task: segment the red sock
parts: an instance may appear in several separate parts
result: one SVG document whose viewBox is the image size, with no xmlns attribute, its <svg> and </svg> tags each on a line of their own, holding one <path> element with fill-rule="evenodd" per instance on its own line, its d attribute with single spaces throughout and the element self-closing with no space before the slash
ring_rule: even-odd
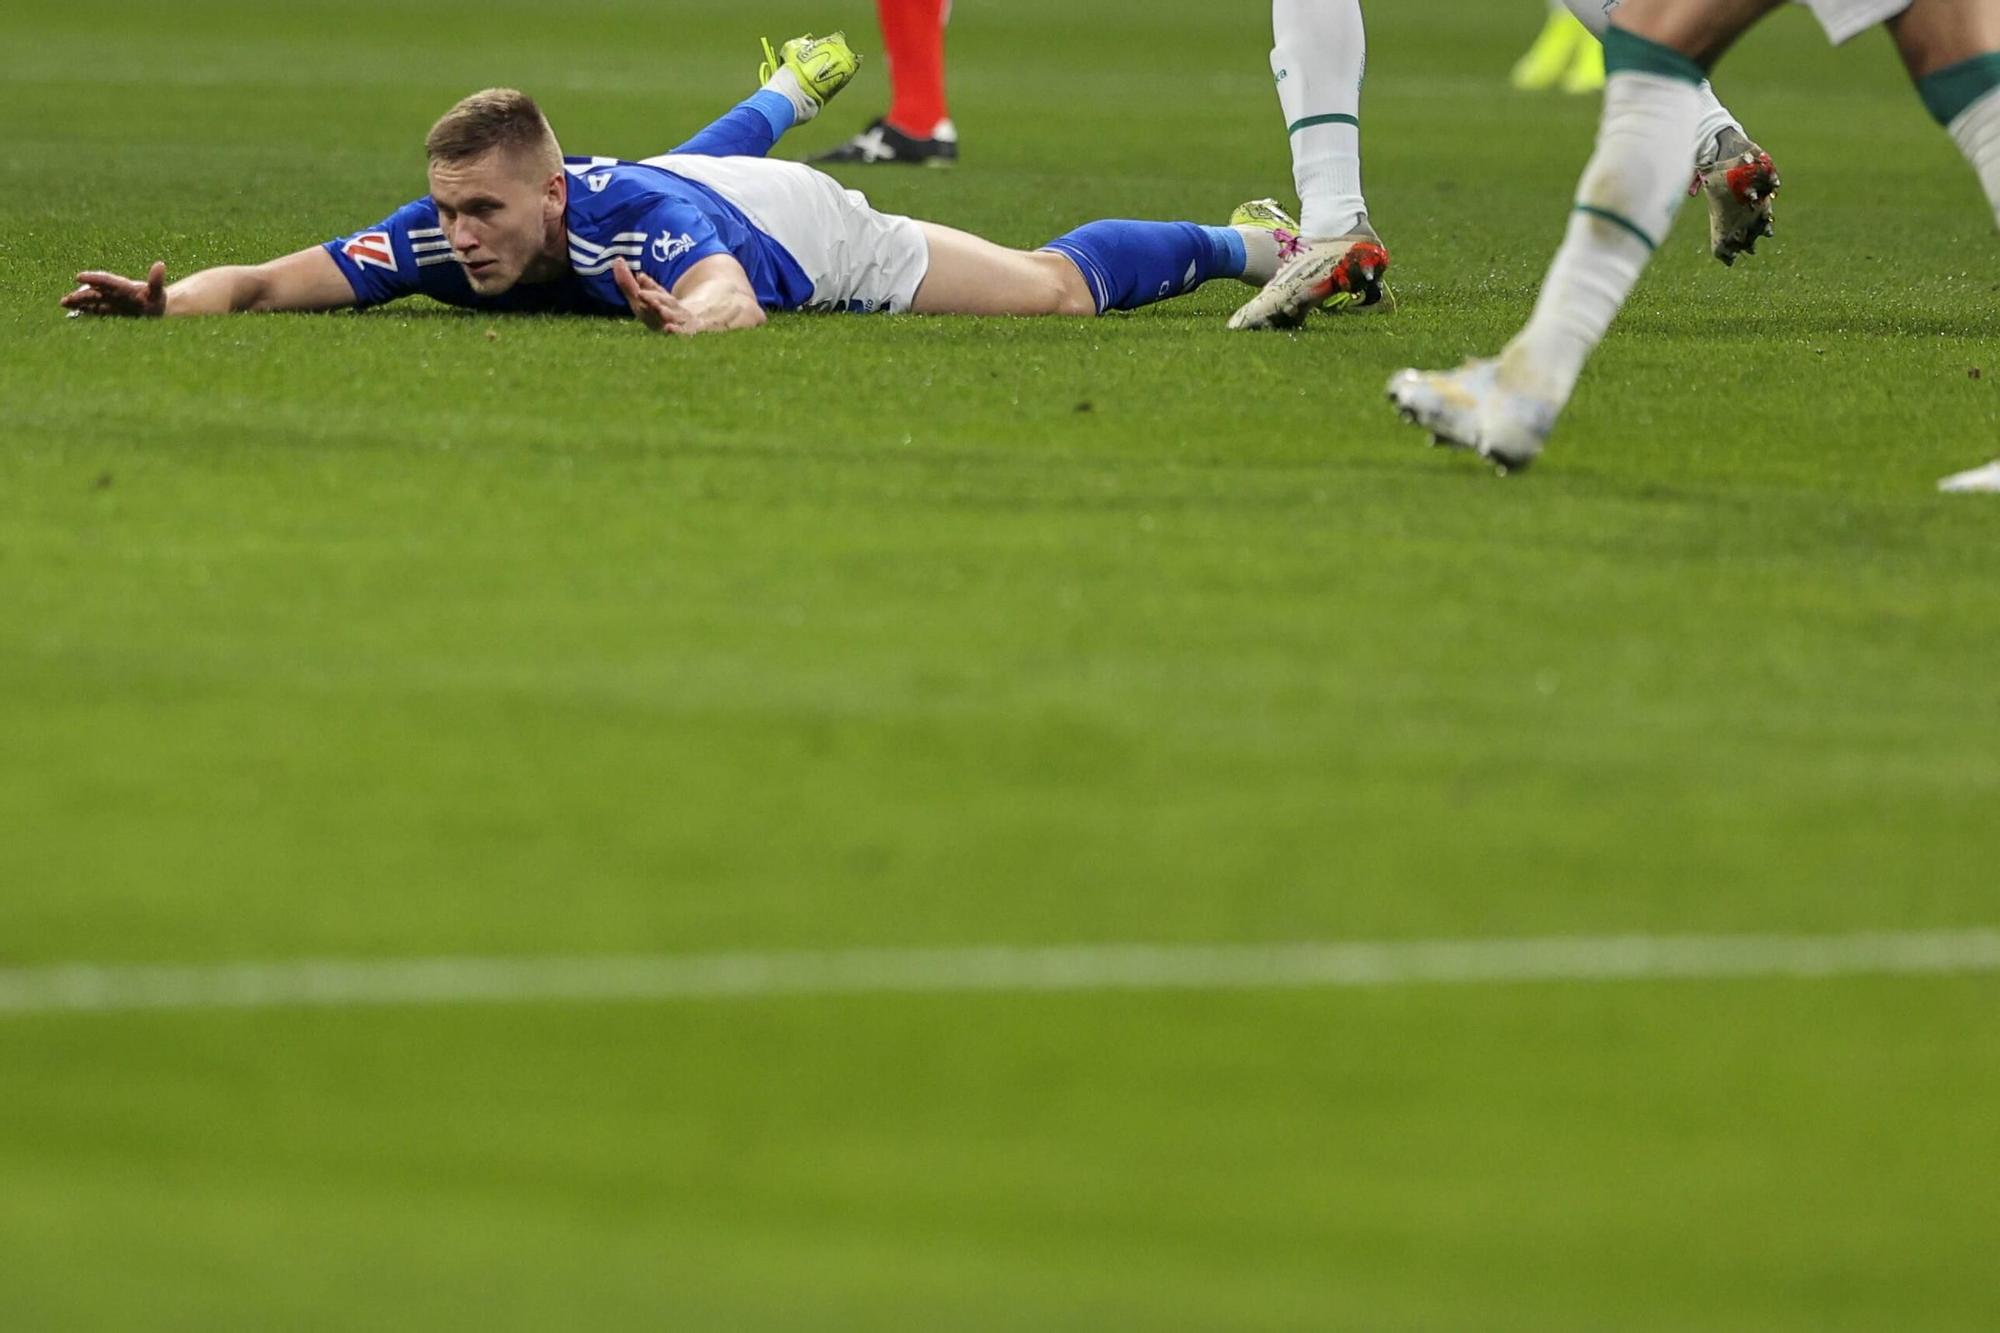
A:
<svg viewBox="0 0 2000 1333">
<path fill-rule="evenodd" d="M 938 121 L 948 117 L 944 86 L 944 31 L 950 0 L 877 0 L 878 16 L 884 41 L 893 98 L 886 119 L 893 128 L 917 138 L 930 138 Z"/>
</svg>

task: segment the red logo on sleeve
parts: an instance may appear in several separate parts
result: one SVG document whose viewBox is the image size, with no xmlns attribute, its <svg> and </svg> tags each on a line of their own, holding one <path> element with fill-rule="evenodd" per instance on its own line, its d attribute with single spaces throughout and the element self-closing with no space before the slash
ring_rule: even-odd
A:
<svg viewBox="0 0 2000 1333">
<path fill-rule="evenodd" d="M 377 231 L 360 234 L 347 241 L 341 249 L 344 254 L 358 265 L 377 267 L 394 272 L 398 269 L 391 236 L 386 232 Z"/>
</svg>

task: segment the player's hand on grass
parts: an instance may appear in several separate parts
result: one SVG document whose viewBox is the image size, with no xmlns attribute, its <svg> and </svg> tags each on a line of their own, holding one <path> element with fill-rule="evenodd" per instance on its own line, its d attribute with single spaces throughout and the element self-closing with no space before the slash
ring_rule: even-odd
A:
<svg viewBox="0 0 2000 1333">
<path fill-rule="evenodd" d="M 61 298 L 61 305 L 73 315 L 160 317 L 166 313 L 166 265 L 155 261 L 143 281 L 103 271 L 85 271 L 77 275 L 78 288 Z"/>
<path fill-rule="evenodd" d="M 623 259 L 616 259 L 612 271 L 617 285 L 636 317 L 651 330 L 682 335 L 692 335 L 700 331 L 699 320 L 683 303 L 651 277 L 643 272 L 635 274 Z"/>
</svg>

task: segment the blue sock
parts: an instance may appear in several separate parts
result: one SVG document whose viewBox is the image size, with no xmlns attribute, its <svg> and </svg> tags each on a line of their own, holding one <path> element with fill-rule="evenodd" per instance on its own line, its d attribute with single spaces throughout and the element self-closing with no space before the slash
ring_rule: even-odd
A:
<svg viewBox="0 0 2000 1333">
<path fill-rule="evenodd" d="M 761 89 L 672 151 L 677 154 L 718 157 L 731 156 L 764 157 L 780 137 L 794 125 L 797 113 L 791 101 L 782 94 L 768 89 Z"/>
<path fill-rule="evenodd" d="M 1129 310 L 1184 293 L 1215 277 L 1240 276 L 1247 262 L 1242 236 L 1231 227 L 1211 227 L 1193 223 L 1104 220 L 1084 225 L 1041 247 L 1068 256 L 1084 274 L 1100 314 L 1111 309 Z"/>
</svg>

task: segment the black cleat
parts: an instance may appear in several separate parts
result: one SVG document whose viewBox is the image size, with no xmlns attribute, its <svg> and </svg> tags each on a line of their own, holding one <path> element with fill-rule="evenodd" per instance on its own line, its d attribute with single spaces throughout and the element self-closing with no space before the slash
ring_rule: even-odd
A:
<svg viewBox="0 0 2000 1333">
<path fill-rule="evenodd" d="M 888 124 L 885 118 L 878 118 L 864 131 L 832 149 L 805 159 L 811 164 L 856 163 L 862 164 L 893 163 L 933 167 L 950 167 L 958 158 L 958 140 L 951 120 L 940 120 L 929 138 L 919 138 L 908 135 Z"/>
</svg>

